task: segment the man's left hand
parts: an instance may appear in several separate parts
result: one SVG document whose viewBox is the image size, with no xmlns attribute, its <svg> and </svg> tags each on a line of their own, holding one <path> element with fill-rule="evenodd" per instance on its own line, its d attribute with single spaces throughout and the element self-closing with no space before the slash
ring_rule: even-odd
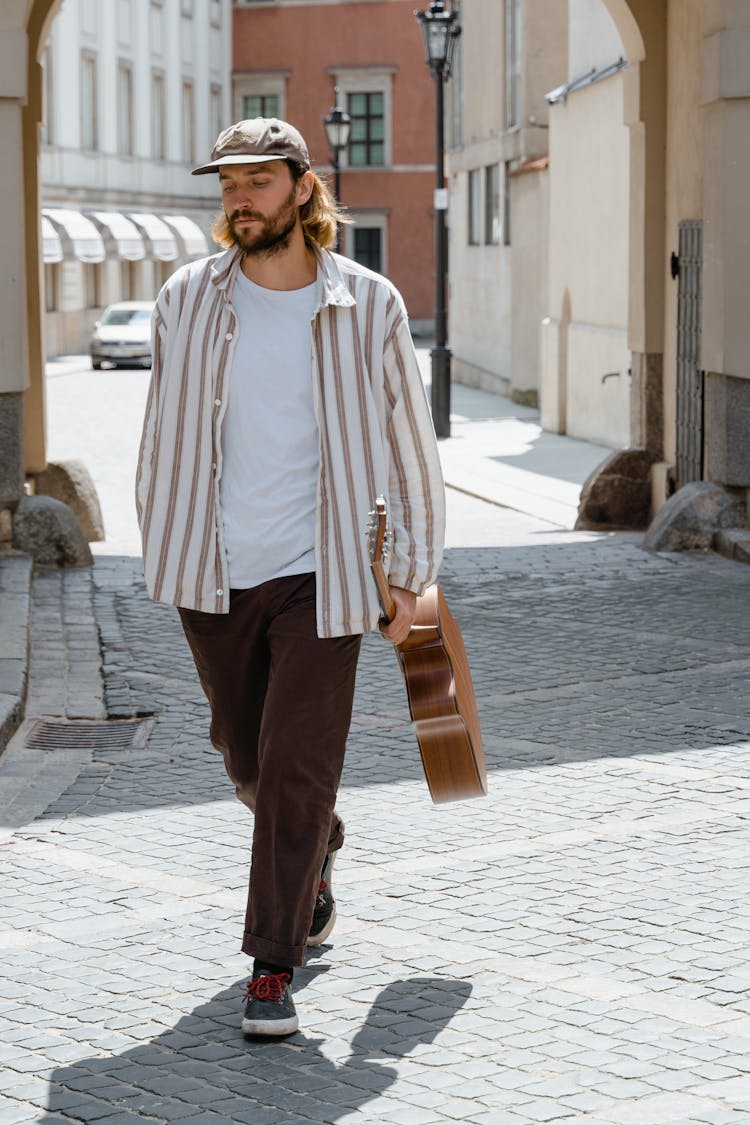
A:
<svg viewBox="0 0 750 1125">
<path fill-rule="evenodd" d="M 390 623 L 381 622 L 379 627 L 384 638 L 396 646 L 406 639 L 414 622 L 416 615 L 417 595 L 412 592 L 399 587 L 390 586 L 389 589 L 395 605 L 396 613 L 393 619 Z"/>
</svg>

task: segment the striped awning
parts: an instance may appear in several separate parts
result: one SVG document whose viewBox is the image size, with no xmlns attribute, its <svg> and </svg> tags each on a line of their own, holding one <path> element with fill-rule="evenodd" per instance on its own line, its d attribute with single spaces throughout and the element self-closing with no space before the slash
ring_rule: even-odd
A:
<svg viewBox="0 0 750 1125">
<path fill-rule="evenodd" d="M 128 212 L 127 216 L 146 237 L 146 245 L 149 257 L 154 260 L 167 261 L 175 260 L 180 255 L 174 231 L 159 217 L 150 213 L 134 213 Z"/>
<path fill-rule="evenodd" d="M 65 208 L 44 208 L 42 217 L 50 220 L 60 239 L 64 257 L 76 259 L 85 263 L 96 263 L 104 261 L 106 256 L 104 244 L 101 235 L 93 222 L 79 212 Z"/>
<path fill-rule="evenodd" d="M 163 220 L 178 234 L 184 248 L 184 256 L 188 258 L 199 258 L 208 255 L 207 241 L 203 232 L 193 220 L 183 215 L 162 215 Z"/>
<path fill-rule="evenodd" d="M 105 243 L 110 243 L 117 257 L 124 260 L 136 261 L 144 259 L 146 255 L 143 238 L 135 224 L 129 219 L 119 212 L 109 212 L 98 211 L 89 213 L 89 217 L 93 220 L 105 237 Z"/>
<path fill-rule="evenodd" d="M 43 259 L 45 264 L 52 264 L 62 262 L 64 255 L 60 237 L 57 232 L 51 221 L 43 214 L 41 217 L 42 241 L 43 245 Z"/>
</svg>

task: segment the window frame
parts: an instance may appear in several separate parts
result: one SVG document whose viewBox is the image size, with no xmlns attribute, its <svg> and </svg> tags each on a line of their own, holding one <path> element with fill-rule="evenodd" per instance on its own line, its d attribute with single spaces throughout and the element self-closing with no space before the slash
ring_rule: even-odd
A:
<svg viewBox="0 0 750 1125">
<path fill-rule="evenodd" d="M 391 168 L 393 163 L 393 95 L 392 91 L 393 75 L 397 67 L 373 67 L 343 68 L 330 68 L 329 71 L 339 89 L 340 104 L 347 107 L 349 94 L 366 93 L 383 93 L 383 164 L 350 164 L 348 150 L 341 154 L 341 168 L 359 171 L 368 169 L 379 170 Z"/>
<path fill-rule="evenodd" d="M 354 260 L 355 233 L 356 229 L 378 229 L 381 233 L 381 267 L 380 271 L 384 276 L 388 276 L 388 236 L 389 210 L 347 210 L 347 216 L 353 221 L 343 227 L 343 253 L 348 257 Z"/>
<path fill-rule="evenodd" d="M 119 59 L 117 63 L 116 74 L 117 151 L 119 156 L 133 156 L 135 151 L 134 89 L 134 74 L 132 61 L 127 59 Z M 125 104 L 123 104 L 123 89 L 125 93 Z"/>
<path fill-rule="evenodd" d="M 167 159 L 167 123 L 166 119 L 167 103 L 166 76 L 164 70 L 154 67 L 151 72 L 151 148 L 153 159 L 163 161 Z M 157 106 L 156 88 L 160 90 L 161 107 Z"/>
<path fill-rule="evenodd" d="M 502 246 L 504 234 L 504 204 L 502 178 L 504 167 L 500 162 L 495 162 L 484 167 L 484 198 L 483 202 L 484 222 L 484 244 L 488 246 Z"/>
<path fill-rule="evenodd" d="M 234 119 L 239 120 L 244 118 L 243 106 L 245 97 L 259 97 L 278 96 L 279 111 L 278 115 L 283 121 L 286 117 L 286 79 L 292 72 L 288 70 L 273 70 L 271 71 L 260 71 L 246 72 L 233 75 L 232 84 L 232 98 Z"/>
<path fill-rule="evenodd" d="M 182 145 L 181 160 L 186 166 L 196 163 L 196 129 L 195 106 L 195 84 L 193 79 L 183 76 L 181 86 L 181 141 Z"/>
<path fill-rule="evenodd" d="M 483 169 L 482 167 L 467 170 L 467 246 L 481 246 L 482 242 L 484 211 L 483 206 Z"/>
<path fill-rule="evenodd" d="M 81 52 L 80 120 L 80 137 L 82 152 L 99 152 L 99 126 L 98 103 L 98 90 L 99 82 L 97 53 L 85 47 Z M 89 74 L 92 80 L 90 113 L 86 113 L 85 98 L 87 92 L 86 83 Z M 87 125 L 90 125 L 90 144 L 87 135 Z"/>
<path fill-rule="evenodd" d="M 505 0 L 505 41 L 504 45 L 505 77 L 505 123 L 507 129 L 518 128 L 521 124 L 523 113 L 523 90 L 522 86 L 523 68 L 522 52 L 523 48 L 523 15 L 522 0 Z"/>
</svg>

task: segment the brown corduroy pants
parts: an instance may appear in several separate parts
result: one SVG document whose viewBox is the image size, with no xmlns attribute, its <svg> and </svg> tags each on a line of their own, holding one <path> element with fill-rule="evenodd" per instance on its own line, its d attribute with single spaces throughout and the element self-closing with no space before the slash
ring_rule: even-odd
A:
<svg viewBox="0 0 750 1125">
<path fill-rule="evenodd" d="M 273 964 L 296 966 L 302 965 L 325 854 L 341 848 L 345 828 L 334 808 L 351 717 L 360 636 L 321 639 L 316 634 L 315 575 L 306 574 L 274 579 L 248 590 L 231 591 L 230 612 L 224 616 L 180 608 L 181 620 L 211 712 L 211 742 L 223 755 L 226 769 L 240 800 L 254 812 L 251 870 L 242 951 Z"/>
</svg>

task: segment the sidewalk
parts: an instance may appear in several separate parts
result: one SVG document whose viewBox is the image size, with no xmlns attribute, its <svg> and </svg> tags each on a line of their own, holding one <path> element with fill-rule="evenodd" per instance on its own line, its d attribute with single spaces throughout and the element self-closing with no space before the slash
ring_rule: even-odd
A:
<svg viewBox="0 0 750 1125">
<path fill-rule="evenodd" d="M 514 404 L 508 399 L 457 385 L 453 387 L 451 437 L 439 444 L 446 483 L 449 487 L 487 501 L 531 516 L 561 528 L 572 529 L 575 523 L 581 487 L 593 469 L 612 452 L 609 448 L 542 431 L 537 411 Z"/>
</svg>

